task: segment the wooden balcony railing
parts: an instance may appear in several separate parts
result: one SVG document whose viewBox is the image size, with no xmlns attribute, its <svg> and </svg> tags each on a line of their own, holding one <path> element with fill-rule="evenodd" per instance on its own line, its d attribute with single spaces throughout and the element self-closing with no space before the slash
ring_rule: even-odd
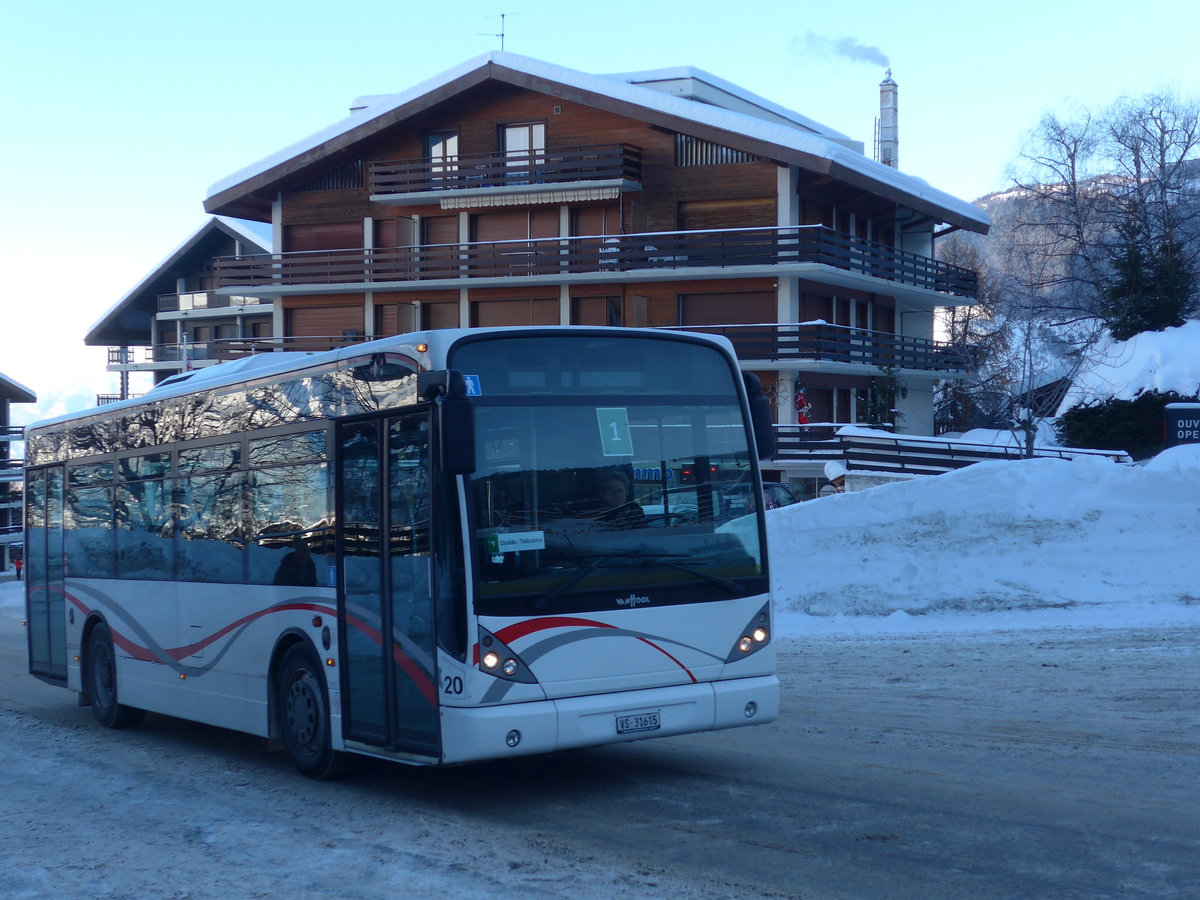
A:
<svg viewBox="0 0 1200 900">
<path fill-rule="evenodd" d="M 368 164 L 368 182 L 371 195 L 381 195 L 450 190 L 490 189 L 535 184 L 553 185 L 584 181 L 614 180 L 641 182 L 641 148 L 626 144 L 502 153 L 476 154 L 430 159 L 373 162 Z"/>
<path fill-rule="evenodd" d="M 723 335 L 730 338 L 740 360 L 805 361 L 821 361 L 864 365 L 876 368 L 892 367 L 930 371 L 963 372 L 976 370 L 982 361 L 980 347 L 961 347 L 931 340 L 816 322 L 806 323 L 767 325 L 685 326 L 676 329 Z"/>
<path fill-rule="evenodd" d="M 359 249 L 301 252 L 217 258 L 213 263 L 219 288 L 240 289 L 339 284 L 368 284 L 506 277 L 565 276 L 577 274 L 730 268 L 760 269 L 785 264 L 819 264 L 909 286 L 970 299 L 975 297 L 978 279 L 972 270 L 840 233 L 821 225 L 780 228 L 671 232 L 417 246 L 371 250 Z"/>
</svg>

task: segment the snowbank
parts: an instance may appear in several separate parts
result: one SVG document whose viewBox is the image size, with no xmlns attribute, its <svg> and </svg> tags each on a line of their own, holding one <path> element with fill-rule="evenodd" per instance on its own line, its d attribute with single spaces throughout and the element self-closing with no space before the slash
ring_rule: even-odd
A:
<svg viewBox="0 0 1200 900">
<path fill-rule="evenodd" d="M 1200 320 L 1192 320 L 1179 327 L 1159 332 L 1144 332 L 1124 342 L 1112 342 L 1100 349 L 1101 362 L 1078 375 L 1059 407 L 1058 416 L 1080 403 L 1111 399 L 1131 400 L 1141 391 L 1174 392 L 1190 397 L 1200 391 Z"/>
<path fill-rule="evenodd" d="M 797 635 L 820 629 L 891 631 L 1149 624 L 1200 620 L 1200 446 L 1171 448 L 1142 468 L 1098 459 L 985 462 L 954 472 L 821 499 L 770 512 L 768 521 L 779 633 Z"/>
</svg>

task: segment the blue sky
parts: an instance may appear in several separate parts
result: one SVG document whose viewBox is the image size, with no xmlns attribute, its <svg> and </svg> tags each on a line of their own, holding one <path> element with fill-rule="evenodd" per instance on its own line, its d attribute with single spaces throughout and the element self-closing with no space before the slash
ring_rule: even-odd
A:
<svg viewBox="0 0 1200 900">
<path fill-rule="evenodd" d="M 65 0 L 56 4 L 10 4 L 0 21 L 5 47 L 0 59 L 6 138 L 0 145 L 6 184 L 0 199 L 0 293 L 7 327 L 0 331 L 0 371 L 40 394 L 39 415 L 78 409 L 87 397 L 116 388 L 101 351 L 84 351 L 81 337 L 98 318 L 206 219 L 201 203 L 211 183 L 341 118 L 356 95 L 395 92 L 500 45 L 500 13 L 505 12 L 505 50 L 597 74 L 692 64 L 872 145 L 879 82 L 890 65 L 900 89 L 900 168 L 966 200 L 1006 186 L 1005 168 L 1018 154 L 1023 136 L 1046 111 L 1107 104 L 1118 97 L 1167 88 L 1200 100 L 1200 72 L 1194 63 L 1200 12 L 1187 2 L 1009 2 L 1004 4 L 896 2 L 656 2 L 616 5 L 510 0 L 423 4 L 371 0 L 329 3 L 213 0 L 193 4 Z"/>
</svg>

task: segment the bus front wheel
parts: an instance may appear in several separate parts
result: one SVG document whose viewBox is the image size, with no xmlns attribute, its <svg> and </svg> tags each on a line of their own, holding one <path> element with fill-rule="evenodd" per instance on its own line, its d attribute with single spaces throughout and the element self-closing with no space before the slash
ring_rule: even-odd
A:
<svg viewBox="0 0 1200 900">
<path fill-rule="evenodd" d="M 298 643 L 285 652 L 277 674 L 278 726 L 287 755 L 298 770 L 308 777 L 320 780 L 341 775 L 345 768 L 343 756 L 332 749 L 328 693 L 324 683 L 319 661 L 307 646 Z"/>
<path fill-rule="evenodd" d="M 87 644 L 85 686 L 91 700 L 92 710 L 98 722 L 107 728 L 124 728 L 139 724 L 145 715 L 144 710 L 123 705 L 118 700 L 116 658 L 110 631 L 105 624 L 99 623 L 91 631 Z"/>
</svg>

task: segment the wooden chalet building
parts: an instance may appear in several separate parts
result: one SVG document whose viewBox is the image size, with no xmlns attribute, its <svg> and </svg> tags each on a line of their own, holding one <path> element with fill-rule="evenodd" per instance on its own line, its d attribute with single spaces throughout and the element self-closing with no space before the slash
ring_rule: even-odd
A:
<svg viewBox="0 0 1200 900">
<path fill-rule="evenodd" d="M 235 254 L 214 262 L 214 292 L 272 303 L 274 333 L 294 348 L 321 348 L 423 328 L 555 324 L 677 328 L 721 332 L 733 340 L 744 368 L 756 372 L 774 397 L 783 450 L 767 471 L 792 482 L 820 473 L 790 448 L 804 436 L 795 425 L 794 391 L 804 390 L 810 422 L 865 422 L 872 388 L 885 369 L 907 387 L 897 402 L 906 431 L 932 434 L 932 391 L 936 380 L 964 376 L 974 362 L 932 340 L 934 308 L 975 301 L 975 275 L 934 259 L 934 239 L 949 230 L 987 231 L 985 212 L 866 156 L 860 143 L 707 73 L 692 68 L 599 77 L 500 51 L 474 59 L 400 94 L 365 98 L 342 121 L 213 185 L 204 207 L 212 213 L 272 224 L 275 254 Z"/>
<path fill-rule="evenodd" d="M 214 258 L 270 253 L 270 228 L 213 216 L 174 250 L 92 326 L 85 337 L 85 345 L 108 347 L 107 371 L 121 373 L 119 394 L 97 396 L 97 404 L 129 398 L 131 373 L 150 373 L 153 384 L 186 368 L 206 366 L 253 351 L 260 341 L 265 349 L 274 335 L 271 298 L 215 292 Z"/>
</svg>

